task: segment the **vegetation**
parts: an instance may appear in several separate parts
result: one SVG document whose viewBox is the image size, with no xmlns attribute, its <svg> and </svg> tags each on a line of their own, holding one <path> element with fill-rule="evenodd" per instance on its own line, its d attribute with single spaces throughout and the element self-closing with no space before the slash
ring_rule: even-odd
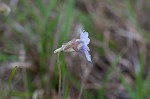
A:
<svg viewBox="0 0 150 99">
<path fill-rule="evenodd" d="M 150 89 L 149 85 L 150 81 L 149 70 L 150 72 L 149 63 L 149 59 L 150 55 L 148 51 L 150 47 L 150 7 L 150 1 L 146 0 L 0 0 L 0 99 L 58 99 L 59 95 L 59 79 L 58 64 L 61 68 L 61 95 L 62 99 L 140 99 L 149 99 L 150 95 L 149 93 Z M 89 33 L 90 43 L 89 45 L 92 63 L 88 62 L 83 54 L 74 52 L 70 53 L 60 53 L 59 57 L 53 52 L 63 44 L 73 39 L 78 39 L 80 35 L 79 29 L 84 29 Z"/>
</svg>

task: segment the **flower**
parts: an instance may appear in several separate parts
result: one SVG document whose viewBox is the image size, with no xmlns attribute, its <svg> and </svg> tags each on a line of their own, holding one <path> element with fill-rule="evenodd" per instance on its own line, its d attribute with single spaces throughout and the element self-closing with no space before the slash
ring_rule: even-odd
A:
<svg viewBox="0 0 150 99">
<path fill-rule="evenodd" d="M 84 53 L 86 57 L 86 58 L 90 63 L 91 61 L 91 55 L 89 54 L 90 48 L 89 50 L 88 44 L 90 43 L 90 39 L 88 37 L 88 32 L 84 31 L 86 30 L 81 30 L 83 31 L 79 31 L 81 32 L 80 35 L 80 39 L 73 39 L 70 41 L 62 45 L 63 46 L 59 48 L 54 51 L 54 53 L 61 52 L 59 51 L 70 52 L 75 52 L 73 51 Z"/>
<path fill-rule="evenodd" d="M 0 3 L 0 14 L 8 15 L 11 11 L 11 8 L 7 5 L 4 3 Z"/>
<path fill-rule="evenodd" d="M 80 40 L 82 43 L 82 48 L 79 50 L 83 53 L 84 53 L 87 59 L 87 60 L 91 62 L 91 55 L 89 54 L 90 48 L 89 50 L 88 44 L 90 43 L 90 39 L 88 37 L 88 31 L 87 33 L 84 29 L 82 32 L 81 30 L 80 36 Z"/>
</svg>

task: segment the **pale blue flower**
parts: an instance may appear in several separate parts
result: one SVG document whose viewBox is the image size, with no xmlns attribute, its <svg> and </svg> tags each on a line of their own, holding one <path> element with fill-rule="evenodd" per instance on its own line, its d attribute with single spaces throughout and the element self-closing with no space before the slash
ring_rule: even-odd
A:
<svg viewBox="0 0 150 99">
<path fill-rule="evenodd" d="M 82 32 L 81 30 L 80 36 L 80 40 L 82 43 L 82 49 L 81 47 L 80 51 L 85 54 L 86 58 L 90 63 L 91 61 L 91 55 L 89 54 L 90 48 L 89 50 L 88 44 L 90 43 L 90 39 L 88 37 L 88 31 L 87 33 L 84 29 Z"/>
<path fill-rule="evenodd" d="M 85 54 L 86 58 L 90 63 L 91 61 L 91 55 L 89 54 L 90 48 L 89 50 L 88 44 L 90 43 L 90 39 L 88 37 L 88 32 L 87 32 L 83 30 L 81 31 L 80 32 L 80 39 L 73 39 L 70 41 L 62 45 L 63 46 L 59 48 L 54 51 L 54 53 L 60 52 L 61 51 L 68 52 L 72 52 L 76 51 L 77 52 L 81 52 Z"/>
</svg>

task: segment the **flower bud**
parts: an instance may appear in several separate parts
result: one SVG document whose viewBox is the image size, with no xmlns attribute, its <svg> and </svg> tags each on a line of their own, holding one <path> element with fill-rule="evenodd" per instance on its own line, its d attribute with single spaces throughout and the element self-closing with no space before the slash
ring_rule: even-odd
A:
<svg viewBox="0 0 150 99">
<path fill-rule="evenodd" d="M 81 43 L 80 39 L 74 39 L 62 45 L 62 47 L 55 50 L 54 53 L 60 52 L 61 51 L 68 52 L 72 52 L 76 51 L 76 52 L 80 50 L 82 47 L 82 41 Z"/>
<path fill-rule="evenodd" d="M 8 15 L 9 14 L 11 10 L 9 6 L 3 3 L 0 3 L 0 14 Z"/>
</svg>

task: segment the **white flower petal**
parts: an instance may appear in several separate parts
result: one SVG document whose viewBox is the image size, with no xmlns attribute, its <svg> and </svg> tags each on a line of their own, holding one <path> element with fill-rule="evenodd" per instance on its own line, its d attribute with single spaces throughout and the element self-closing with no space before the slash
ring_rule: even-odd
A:
<svg viewBox="0 0 150 99">
<path fill-rule="evenodd" d="M 83 38 L 83 42 L 86 44 L 84 45 L 88 45 L 90 43 L 90 39 L 89 38 L 85 38 L 84 40 Z"/>
<path fill-rule="evenodd" d="M 80 35 L 80 39 L 83 39 L 88 38 L 88 32 L 84 32 L 84 30 L 83 30 Z"/>
<path fill-rule="evenodd" d="M 84 53 L 86 57 L 86 58 L 90 63 L 91 61 L 91 56 L 87 50 L 85 50 Z"/>
<path fill-rule="evenodd" d="M 80 40 L 84 42 L 85 45 L 88 45 L 90 43 L 90 39 L 88 37 L 88 32 L 86 32 L 83 30 L 80 35 Z"/>
<path fill-rule="evenodd" d="M 82 30 L 81 29 L 80 34 L 82 34 L 82 36 L 88 36 L 88 32 L 84 31 L 86 30 Z"/>
</svg>

